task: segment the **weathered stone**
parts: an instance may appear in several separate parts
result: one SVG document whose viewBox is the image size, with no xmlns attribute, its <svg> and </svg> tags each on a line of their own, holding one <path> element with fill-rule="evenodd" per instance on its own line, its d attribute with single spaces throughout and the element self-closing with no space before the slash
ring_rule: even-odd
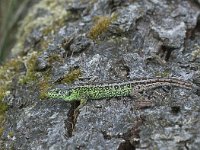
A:
<svg viewBox="0 0 200 150">
<path fill-rule="evenodd" d="M 42 102 L 39 97 L 40 89 L 44 81 L 50 84 L 52 88 L 58 87 L 65 88 L 71 85 L 57 82 L 70 72 L 74 68 L 80 68 L 83 80 L 95 76 L 99 77 L 94 82 L 107 82 L 131 80 L 138 77 L 175 76 L 193 82 L 199 87 L 199 62 L 198 46 L 194 46 L 200 44 L 200 37 L 199 22 L 200 8 L 196 5 L 198 2 L 182 0 L 172 1 L 146 0 L 142 1 L 122 0 L 115 0 L 109 1 L 105 0 L 93 1 L 90 0 L 82 1 L 77 0 L 67 1 L 62 0 L 56 1 L 43 0 L 35 7 L 33 7 L 35 19 L 41 18 L 41 26 L 33 20 L 33 25 L 29 24 L 32 28 L 27 36 L 23 36 L 26 42 L 16 44 L 26 48 L 28 55 L 30 51 L 40 52 L 36 58 L 36 68 L 41 75 L 32 82 L 28 82 L 24 85 L 13 82 L 12 89 L 4 101 L 8 103 L 10 107 L 7 113 L 7 117 L 1 142 L 5 149 L 52 149 L 140 149 L 198 149 L 200 146 L 200 97 L 199 90 L 189 91 L 184 89 L 168 87 L 152 90 L 142 93 L 146 97 L 156 104 L 153 107 L 141 109 L 137 109 L 138 100 L 134 97 L 114 98 L 106 100 L 88 101 L 86 105 L 80 109 L 80 113 L 75 116 L 74 111 L 78 106 L 79 102 L 68 103 L 63 100 L 46 98 Z M 88 37 L 89 30 L 95 25 L 95 18 L 107 16 L 112 13 L 115 17 L 110 23 L 108 29 L 94 40 Z M 78 77 L 72 84 L 84 83 Z M 38 49 L 41 45 L 46 42 L 47 46 L 43 49 Z M 84 80 L 84 82 L 93 82 L 89 80 Z M 45 17 L 48 22 L 43 22 Z"/>
</svg>

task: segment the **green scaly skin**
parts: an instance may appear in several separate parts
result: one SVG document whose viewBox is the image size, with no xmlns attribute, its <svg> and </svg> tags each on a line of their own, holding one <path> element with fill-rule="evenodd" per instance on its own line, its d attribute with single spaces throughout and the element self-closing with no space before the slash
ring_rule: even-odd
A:
<svg viewBox="0 0 200 150">
<path fill-rule="evenodd" d="M 174 86 L 188 89 L 192 89 L 193 85 L 193 84 L 187 82 L 176 78 L 155 78 L 151 79 L 139 79 L 132 81 L 125 82 L 119 83 L 98 84 L 79 85 L 73 86 L 68 89 L 58 89 L 58 88 L 51 90 L 47 93 L 50 98 L 56 98 L 63 99 L 66 101 L 81 101 L 81 103 L 83 103 L 87 100 L 96 100 L 106 98 L 118 97 L 125 96 L 133 96 L 140 92 L 150 89 L 151 89 L 163 86 Z"/>
</svg>

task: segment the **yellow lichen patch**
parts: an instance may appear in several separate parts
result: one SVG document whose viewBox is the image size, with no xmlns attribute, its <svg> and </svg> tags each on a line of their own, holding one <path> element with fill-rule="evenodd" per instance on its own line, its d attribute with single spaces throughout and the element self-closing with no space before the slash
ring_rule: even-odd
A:
<svg viewBox="0 0 200 150">
<path fill-rule="evenodd" d="M 19 71 L 21 62 L 20 59 L 22 58 L 19 57 L 17 58 L 14 59 L 14 58 L 7 61 L 3 66 L 5 68 L 9 69 L 13 71 L 17 71 L 15 72 Z"/>
<path fill-rule="evenodd" d="M 6 111 L 8 108 L 7 103 L 6 105 L 3 101 L 4 96 L 5 97 L 7 92 L 8 92 L 11 82 L 14 76 L 16 76 L 19 72 L 21 65 L 22 61 L 21 63 L 21 58 L 19 57 L 17 58 L 8 60 L 1 66 L 0 67 L 0 125 L 1 127 L 4 119 L 4 115 Z"/>
<path fill-rule="evenodd" d="M 23 20 L 16 36 L 17 36 L 17 41 L 15 46 L 13 47 L 12 52 L 13 54 L 17 54 L 21 52 L 24 48 L 24 44 L 27 38 L 31 33 L 34 29 L 40 28 L 40 32 L 44 35 L 51 35 L 61 27 L 65 24 L 64 23 L 70 14 L 65 8 L 65 4 L 70 2 L 66 2 L 66 0 L 56 0 L 58 1 L 52 0 L 44 0 L 40 1 L 31 8 L 30 7 L 29 11 Z M 41 37 L 38 44 L 40 44 L 42 49 L 46 49 L 42 46 L 44 42 L 50 39 L 45 39 Z M 42 10 L 46 13 L 39 13 L 40 10 Z M 43 45 L 45 46 L 47 45 L 45 44 Z"/>
<path fill-rule="evenodd" d="M 96 19 L 94 26 L 91 28 L 88 34 L 89 38 L 93 39 L 94 40 L 98 38 L 98 36 L 100 36 L 103 32 L 107 31 L 107 30 L 109 26 L 116 17 L 116 16 L 111 17 L 107 16 L 101 16 L 99 17 L 97 18 L 99 19 Z"/>
<path fill-rule="evenodd" d="M 78 67 L 78 69 L 74 69 L 71 71 L 65 76 L 64 75 L 64 79 L 60 82 L 63 83 L 68 83 L 69 84 L 74 82 L 77 78 L 81 76 L 81 71 Z"/>
<path fill-rule="evenodd" d="M 194 51 L 193 50 L 192 55 L 193 59 L 200 58 L 200 46 L 198 45 L 194 46 L 196 47 Z"/>
<path fill-rule="evenodd" d="M 3 102 L 3 98 L 5 97 L 7 91 L 8 91 L 10 83 L 11 83 L 12 79 L 18 72 L 20 68 L 20 65 L 21 63 L 19 58 L 14 58 L 16 59 L 12 59 L 7 61 L 1 66 L 0 67 L 0 128 L 1 126 L 0 131 L 0 137 L 2 134 L 4 129 L 3 126 L 5 118 L 5 112 L 7 111 L 8 107 L 8 105 L 7 104 Z"/>
<path fill-rule="evenodd" d="M 0 65 L 0 79 L 3 81 L 10 81 L 12 78 L 16 73 L 17 72 L 18 72 L 21 66 L 21 62 L 22 63 L 20 60 L 22 59 L 20 57 L 6 61 L 1 67 Z"/>
</svg>

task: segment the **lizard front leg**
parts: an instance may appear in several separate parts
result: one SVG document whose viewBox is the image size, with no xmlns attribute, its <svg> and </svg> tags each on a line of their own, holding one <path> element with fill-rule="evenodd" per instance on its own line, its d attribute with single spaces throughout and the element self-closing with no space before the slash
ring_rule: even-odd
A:
<svg viewBox="0 0 200 150">
<path fill-rule="evenodd" d="M 78 112 L 80 108 L 81 109 L 87 102 L 87 99 L 83 98 L 80 99 L 80 103 L 79 106 L 74 110 Z"/>
<path fill-rule="evenodd" d="M 80 104 L 79 105 L 74 111 L 74 119 L 75 121 L 77 117 L 80 109 L 87 103 L 87 99 L 83 98 L 80 99 Z"/>
</svg>

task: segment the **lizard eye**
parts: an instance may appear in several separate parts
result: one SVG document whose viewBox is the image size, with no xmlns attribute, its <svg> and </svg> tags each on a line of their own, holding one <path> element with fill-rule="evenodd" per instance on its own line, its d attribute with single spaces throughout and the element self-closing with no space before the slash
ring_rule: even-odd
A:
<svg viewBox="0 0 200 150">
<path fill-rule="evenodd" d="M 61 95 L 64 93 L 60 90 L 58 90 L 58 94 Z"/>
<path fill-rule="evenodd" d="M 64 91 L 63 93 L 64 95 L 69 96 L 70 95 L 70 91 Z"/>
<path fill-rule="evenodd" d="M 61 94 L 61 90 L 59 89 L 53 89 L 51 92 L 55 94 L 59 94 L 60 95 Z"/>
<path fill-rule="evenodd" d="M 67 90 L 59 89 L 61 88 L 55 88 L 57 89 L 50 90 L 48 94 L 51 96 L 63 96 L 61 95 L 65 96 L 63 95 L 68 96 L 69 96 L 71 92 Z"/>
<path fill-rule="evenodd" d="M 64 95 L 68 96 L 69 95 L 69 91 L 67 90 L 58 90 L 56 91 L 58 95 Z"/>
</svg>

